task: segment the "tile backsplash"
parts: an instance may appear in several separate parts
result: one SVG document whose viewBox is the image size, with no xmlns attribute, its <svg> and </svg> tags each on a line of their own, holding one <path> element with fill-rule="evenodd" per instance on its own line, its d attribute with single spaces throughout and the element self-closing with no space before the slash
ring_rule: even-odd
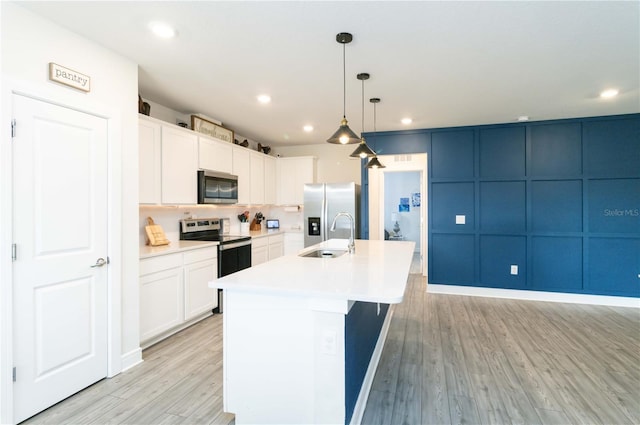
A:
<svg viewBox="0 0 640 425">
<path fill-rule="evenodd" d="M 139 208 L 139 237 L 140 245 L 145 245 L 147 240 L 145 230 L 147 223 L 147 217 L 152 217 L 155 223 L 161 225 L 167 238 L 172 242 L 177 242 L 179 238 L 179 220 L 186 218 L 229 218 L 231 227 L 230 233 L 240 234 L 240 222 L 237 217 L 242 212 L 249 211 L 251 221 L 257 212 L 262 212 L 265 218 L 272 219 L 279 219 L 281 229 L 287 232 L 302 232 L 303 216 L 302 208 L 271 206 L 257 206 L 253 207 L 239 206 L 216 206 L 202 205 L 180 206 L 141 206 Z"/>
</svg>

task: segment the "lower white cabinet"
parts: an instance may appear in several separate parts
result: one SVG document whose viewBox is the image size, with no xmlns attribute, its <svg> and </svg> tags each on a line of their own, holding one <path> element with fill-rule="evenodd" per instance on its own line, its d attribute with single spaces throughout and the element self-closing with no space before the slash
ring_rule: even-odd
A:
<svg viewBox="0 0 640 425">
<path fill-rule="evenodd" d="M 140 260 L 140 340 L 143 347 L 150 345 L 190 325 L 192 321 L 200 316 L 204 318 L 207 313 L 217 306 L 217 291 L 208 287 L 208 282 L 217 278 L 217 247 L 213 246 L 176 253 L 151 257 Z"/>
<path fill-rule="evenodd" d="M 278 234 L 274 235 L 268 237 L 268 259 L 271 260 L 280 257 L 284 255 L 284 234 Z"/>
<path fill-rule="evenodd" d="M 254 238 L 252 240 L 252 266 L 253 266 L 278 258 L 284 254 L 284 235 L 280 233 L 278 234 L 265 236 Z"/>
<path fill-rule="evenodd" d="M 252 254 L 251 265 L 254 266 L 261 264 L 269 260 L 268 253 L 268 237 L 260 237 L 258 238 L 252 238 Z"/>
</svg>

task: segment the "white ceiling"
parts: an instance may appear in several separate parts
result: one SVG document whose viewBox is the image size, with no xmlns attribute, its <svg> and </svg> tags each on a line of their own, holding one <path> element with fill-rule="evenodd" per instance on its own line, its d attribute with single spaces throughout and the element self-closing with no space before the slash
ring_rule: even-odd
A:
<svg viewBox="0 0 640 425">
<path fill-rule="evenodd" d="M 355 74 L 366 71 L 372 76 L 365 84 L 365 131 L 373 129 L 373 110 L 368 98 L 379 97 L 383 100 L 377 107 L 377 131 L 513 122 L 520 114 L 538 120 L 640 112 L 640 1 L 560 2 L 416 2 L 379 1 L 337 2 L 320 1 L 280 2 L 156 2 L 21 2 L 26 7 L 139 63 L 139 90 L 142 97 L 184 113 L 198 112 L 216 118 L 238 133 L 267 145 L 296 145 L 324 142 L 337 128 L 342 115 L 342 46 L 334 40 L 338 32 L 351 32 L 355 40 L 346 46 L 347 116 L 354 131 L 361 133 L 362 85 Z M 148 22 L 159 19 L 175 26 L 179 36 L 171 40 L 156 39 L 147 29 Z M 621 94 L 610 101 L 598 98 L 599 91 L 612 87 L 619 89 Z M 257 103 L 256 95 L 268 92 L 273 102 L 266 106 Z M 310 135 L 301 130 L 304 124 L 311 124 L 316 128 Z M 411 126 L 402 125 L 399 120 L 407 115 L 413 118 Z"/>
</svg>

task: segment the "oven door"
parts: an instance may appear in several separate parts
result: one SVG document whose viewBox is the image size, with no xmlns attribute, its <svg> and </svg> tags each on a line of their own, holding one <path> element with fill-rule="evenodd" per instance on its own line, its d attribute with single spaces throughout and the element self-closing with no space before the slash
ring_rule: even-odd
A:
<svg viewBox="0 0 640 425">
<path fill-rule="evenodd" d="M 223 244 L 219 245 L 218 258 L 218 263 L 219 277 L 223 277 L 232 273 L 251 267 L 251 242 L 249 241 Z"/>
</svg>

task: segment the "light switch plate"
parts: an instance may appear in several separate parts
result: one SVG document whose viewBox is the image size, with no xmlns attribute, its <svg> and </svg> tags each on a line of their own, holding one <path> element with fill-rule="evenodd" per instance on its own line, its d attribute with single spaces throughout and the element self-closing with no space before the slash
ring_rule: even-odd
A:
<svg viewBox="0 0 640 425">
<path fill-rule="evenodd" d="M 510 275 L 518 275 L 518 265 L 511 265 L 510 269 L 511 269 L 510 273 L 512 274 Z"/>
<path fill-rule="evenodd" d="M 455 219 L 455 223 L 458 225 L 462 225 L 466 224 L 466 216 L 464 215 L 456 215 Z"/>
</svg>

